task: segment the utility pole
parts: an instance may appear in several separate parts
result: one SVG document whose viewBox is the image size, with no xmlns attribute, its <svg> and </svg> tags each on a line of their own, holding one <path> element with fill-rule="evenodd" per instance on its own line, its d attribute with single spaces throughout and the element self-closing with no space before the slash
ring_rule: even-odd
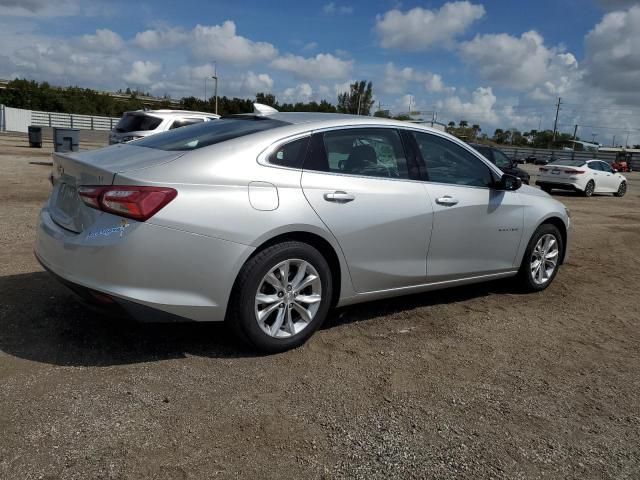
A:
<svg viewBox="0 0 640 480">
<path fill-rule="evenodd" d="M 592 133 L 592 143 L 596 144 L 595 143 L 595 137 L 599 134 L 595 133 Z"/>
<path fill-rule="evenodd" d="M 573 145 L 573 149 L 575 152 L 575 147 L 576 143 L 578 126 L 580 125 L 576 124 L 574 128 L 573 141 L 574 141 Z"/>
<path fill-rule="evenodd" d="M 615 147 L 615 143 L 616 135 L 614 134 L 613 136 L 612 147 Z"/>
<path fill-rule="evenodd" d="M 629 138 L 630 132 L 627 132 L 626 140 L 625 144 L 625 148 L 628 148 L 629 142 Z"/>
<path fill-rule="evenodd" d="M 557 130 L 558 117 L 560 109 L 561 103 L 561 97 L 559 97 L 558 100 L 555 118 L 553 134 L 553 138 L 552 142 L 555 143 Z"/>
</svg>

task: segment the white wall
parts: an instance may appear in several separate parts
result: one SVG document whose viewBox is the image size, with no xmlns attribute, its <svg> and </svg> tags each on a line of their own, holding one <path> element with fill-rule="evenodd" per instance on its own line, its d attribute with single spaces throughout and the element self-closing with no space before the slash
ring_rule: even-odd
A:
<svg viewBox="0 0 640 480">
<path fill-rule="evenodd" d="M 26 110 L 7 107 L 3 107 L 4 111 L 4 116 L 2 124 L 2 128 L 6 131 L 21 132 L 28 132 L 28 127 L 31 123 L 31 110 Z"/>
</svg>

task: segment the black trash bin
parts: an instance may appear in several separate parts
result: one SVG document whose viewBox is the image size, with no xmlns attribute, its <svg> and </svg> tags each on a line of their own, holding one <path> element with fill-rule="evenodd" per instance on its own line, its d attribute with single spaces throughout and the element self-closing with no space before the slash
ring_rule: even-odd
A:
<svg viewBox="0 0 640 480">
<path fill-rule="evenodd" d="M 53 129 L 54 151 L 57 152 L 68 152 L 72 151 L 74 152 L 79 150 L 79 129 L 61 128 L 57 127 Z"/>
<path fill-rule="evenodd" d="M 29 146 L 32 148 L 42 148 L 42 127 L 38 126 L 28 126 L 28 132 Z"/>
</svg>

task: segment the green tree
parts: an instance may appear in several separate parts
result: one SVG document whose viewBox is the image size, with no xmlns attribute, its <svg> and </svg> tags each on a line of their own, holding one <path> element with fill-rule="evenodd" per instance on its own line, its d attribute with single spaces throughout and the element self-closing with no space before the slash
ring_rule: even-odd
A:
<svg viewBox="0 0 640 480">
<path fill-rule="evenodd" d="M 337 108 L 339 113 L 344 113 L 366 115 L 370 115 L 370 110 L 374 102 L 372 96 L 373 98 L 372 82 L 363 80 L 361 81 L 356 81 L 350 85 L 350 91 L 341 93 L 338 96 L 338 103 Z"/>
<path fill-rule="evenodd" d="M 460 120 L 459 125 L 462 128 L 464 128 L 468 126 L 468 122 L 465 120 Z"/>
</svg>

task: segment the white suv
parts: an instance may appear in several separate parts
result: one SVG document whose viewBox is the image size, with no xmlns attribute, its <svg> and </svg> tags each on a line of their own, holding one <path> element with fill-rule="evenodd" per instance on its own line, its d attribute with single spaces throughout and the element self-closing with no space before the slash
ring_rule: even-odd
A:
<svg viewBox="0 0 640 480">
<path fill-rule="evenodd" d="M 161 110 L 141 110 L 125 112 L 116 126 L 111 132 L 109 138 L 109 144 L 125 143 L 140 138 L 177 128 L 197 123 L 216 120 L 221 116 L 211 113 L 180 110 L 173 110 L 163 109 Z"/>
</svg>

